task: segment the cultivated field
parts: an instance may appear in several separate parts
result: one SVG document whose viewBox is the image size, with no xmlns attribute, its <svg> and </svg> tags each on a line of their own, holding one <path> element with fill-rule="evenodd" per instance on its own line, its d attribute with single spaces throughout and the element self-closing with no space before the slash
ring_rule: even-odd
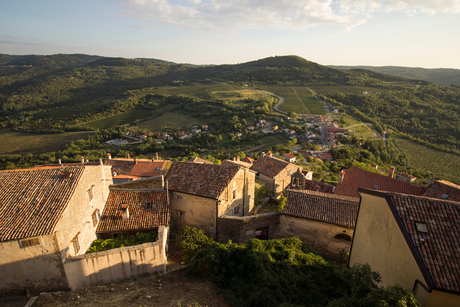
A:
<svg viewBox="0 0 460 307">
<path fill-rule="evenodd" d="M 201 120 L 197 118 L 179 113 L 172 112 L 168 112 L 164 114 L 151 120 L 140 123 L 136 126 L 130 128 L 130 130 L 137 129 L 145 129 L 154 132 L 165 131 L 166 128 L 176 130 L 185 129 L 183 128 L 201 125 L 213 121 L 214 119 Z"/>
<path fill-rule="evenodd" d="M 436 175 L 444 177 L 456 179 L 460 178 L 460 156 L 455 155 L 443 152 L 403 139 L 395 139 L 394 141 L 398 148 L 406 155 L 408 164 L 413 167 L 425 171 L 429 171 Z"/>
<path fill-rule="evenodd" d="M 118 114 L 113 116 L 98 120 L 81 124 L 79 125 L 85 125 L 93 129 L 103 129 L 112 127 L 118 125 L 122 125 L 131 123 L 138 119 L 146 118 L 147 117 L 152 116 L 154 111 L 146 109 L 138 109 L 136 108 L 129 111 Z"/>
<path fill-rule="evenodd" d="M 288 111 L 292 111 L 298 114 L 319 114 L 323 115 L 326 114 L 326 110 L 320 101 L 315 98 L 307 87 L 297 86 L 294 87 L 290 86 L 259 86 L 263 89 L 281 96 L 285 98 L 284 103 L 279 107 L 283 110 Z"/>
<path fill-rule="evenodd" d="M 56 134 L 34 134 L 22 132 L 16 132 L 6 128 L 4 129 L 0 129 L 0 150 L 0 154 L 29 154 L 27 153 L 38 154 L 48 152 L 61 150 L 72 141 L 87 137 L 89 135 L 93 132 L 72 132 Z"/>
<path fill-rule="evenodd" d="M 386 89 L 370 87 L 358 86 L 310 86 L 310 88 L 319 94 L 335 93 L 354 94 L 361 94 L 366 91 L 369 93 L 376 92 L 381 92 L 386 91 Z"/>
</svg>

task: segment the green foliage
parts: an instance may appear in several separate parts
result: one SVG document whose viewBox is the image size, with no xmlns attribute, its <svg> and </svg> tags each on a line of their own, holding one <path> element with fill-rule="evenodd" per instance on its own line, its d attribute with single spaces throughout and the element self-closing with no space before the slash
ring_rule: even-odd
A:
<svg viewBox="0 0 460 307">
<path fill-rule="evenodd" d="M 270 196 L 272 191 L 270 188 L 265 185 L 265 183 L 257 179 L 256 178 L 255 194 L 254 201 L 254 205 L 256 206 L 262 204 L 265 197 Z"/>
<path fill-rule="evenodd" d="M 286 199 L 285 194 L 283 191 L 283 193 L 280 197 L 278 201 L 278 212 L 282 212 L 284 208 L 285 207 L 287 202 L 287 197 Z"/>
<path fill-rule="evenodd" d="M 198 228 L 187 226 L 182 226 L 176 238 L 176 246 L 181 252 L 182 259 L 185 263 L 189 263 L 193 258 L 200 250 L 205 249 L 214 241 L 205 235 L 203 230 Z"/>
<path fill-rule="evenodd" d="M 151 242 L 155 242 L 158 238 L 158 233 L 155 231 L 148 233 L 136 233 L 135 235 L 127 236 L 128 237 L 120 236 L 115 238 L 109 239 L 100 239 L 93 241 L 91 246 L 86 253 L 92 253 L 109 250 L 122 247 L 139 245 L 144 243 Z"/>
<path fill-rule="evenodd" d="M 378 273 L 372 272 L 368 266 L 356 266 L 350 269 L 329 264 L 321 257 L 313 253 L 310 246 L 296 238 L 263 241 L 254 239 L 241 246 L 230 242 L 226 244 L 212 243 L 208 249 L 200 251 L 192 261 L 189 267 L 189 273 L 211 279 L 222 291 L 234 306 L 319 306 L 391 306 L 396 301 L 411 307 L 417 306 L 414 296 L 408 291 L 397 287 L 380 289 L 377 285 L 380 277 Z"/>
</svg>

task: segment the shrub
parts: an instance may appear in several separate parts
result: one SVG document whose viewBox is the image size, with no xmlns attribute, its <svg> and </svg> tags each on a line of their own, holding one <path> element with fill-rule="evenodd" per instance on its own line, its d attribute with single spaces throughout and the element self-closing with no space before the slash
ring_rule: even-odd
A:
<svg viewBox="0 0 460 307">
<path fill-rule="evenodd" d="M 196 253 L 203 249 L 207 248 L 213 241 L 213 240 L 205 235 L 203 230 L 198 228 L 188 226 L 184 226 L 180 228 L 180 229 L 178 234 L 176 238 L 176 247 L 180 250 L 182 258 L 185 263 L 189 263 Z"/>
<path fill-rule="evenodd" d="M 93 253 L 123 247 L 128 246 L 132 246 L 142 244 L 148 242 L 154 242 L 158 239 L 158 235 L 157 231 L 147 233 L 136 233 L 135 235 L 127 236 L 128 237 L 120 236 L 115 238 L 109 239 L 100 239 L 93 241 L 91 246 L 86 253 Z"/>
</svg>

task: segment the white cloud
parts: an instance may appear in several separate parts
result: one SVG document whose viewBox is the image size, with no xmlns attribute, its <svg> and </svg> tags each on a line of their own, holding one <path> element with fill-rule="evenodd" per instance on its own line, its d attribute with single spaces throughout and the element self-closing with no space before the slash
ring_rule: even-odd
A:
<svg viewBox="0 0 460 307">
<path fill-rule="evenodd" d="M 401 11 L 406 12 L 409 17 L 417 14 L 460 13 L 460 0 L 433 1 L 429 0 L 388 0 L 384 1 L 378 0 L 188 0 L 184 1 L 160 0 L 117 0 L 123 9 L 123 16 L 139 21 L 157 24 L 165 24 L 187 29 L 226 30 L 238 31 L 244 29 L 259 29 L 263 28 L 282 29 L 304 29 L 324 24 L 333 24 L 341 26 L 345 30 L 350 30 L 354 27 L 364 24 L 375 12 L 384 12 Z"/>
</svg>

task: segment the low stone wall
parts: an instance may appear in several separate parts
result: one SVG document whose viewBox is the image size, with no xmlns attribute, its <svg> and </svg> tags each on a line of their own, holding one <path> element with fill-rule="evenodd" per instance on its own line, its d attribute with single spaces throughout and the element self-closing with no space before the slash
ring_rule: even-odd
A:
<svg viewBox="0 0 460 307">
<path fill-rule="evenodd" d="M 166 272 L 166 260 L 167 242 L 169 227 L 161 226 L 158 231 L 158 240 L 155 242 L 115 249 L 107 251 L 66 258 L 64 268 L 70 289 L 73 290 L 85 287 L 121 281 L 143 276 Z"/>
<path fill-rule="evenodd" d="M 223 216 L 218 218 L 218 241 L 224 243 L 229 241 L 227 240 L 232 240 L 232 242 L 242 244 L 246 242 L 247 240 L 255 238 L 257 229 L 268 227 L 268 239 L 275 238 L 278 232 L 279 222 L 279 213 L 275 212 L 267 213 L 242 217 L 232 216 Z"/>
</svg>

